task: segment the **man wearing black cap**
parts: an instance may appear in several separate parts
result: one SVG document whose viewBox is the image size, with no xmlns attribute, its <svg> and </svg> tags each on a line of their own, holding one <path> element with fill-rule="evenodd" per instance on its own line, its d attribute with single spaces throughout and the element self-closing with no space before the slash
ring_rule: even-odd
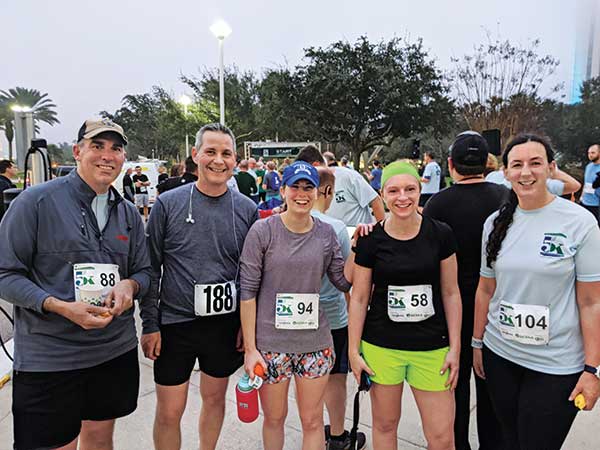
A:
<svg viewBox="0 0 600 450">
<path fill-rule="evenodd" d="M 488 145 L 484 138 L 476 132 L 467 131 L 458 135 L 451 147 L 448 162 L 450 173 L 454 181 L 452 186 L 432 196 L 423 210 L 423 214 L 446 223 L 451 227 L 457 240 L 458 280 L 463 306 L 463 312 L 461 338 L 461 355 L 459 379 L 455 394 L 456 406 L 455 427 L 455 442 L 457 450 L 469 450 L 470 382 L 472 367 L 472 356 L 471 339 L 473 328 L 475 295 L 478 283 L 481 253 L 481 244 L 483 225 L 488 216 L 498 209 L 508 196 L 509 191 L 506 187 L 486 182 L 484 176 L 488 153 Z M 475 376 L 477 395 L 477 422 L 480 445 L 479 450 L 503 449 L 500 437 L 500 430 L 491 407 L 484 381 Z"/>
<path fill-rule="evenodd" d="M 55 448 L 75 450 L 80 440 L 80 448 L 109 450 L 113 448 L 112 439 L 115 420 L 136 410 L 139 385 L 139 371 L 136 333 L 133 315 L 133 299 L 142 295 L 150 286 L 150 261 L 146 247 L 143 224 L 133 205 L 124 200 L 111 184 L 118 176 L 125 160 L 126 137 L 121 127 L 107 119 L 85 121 L 79 132 L 72 152 L 78 167 L 67 176 L 28 188 L 13 201 L 0 226 L 0 297 L 13 304 L 15 311 L 15 353 L 13 383 L 14 448 L 21 450 Z"/>
</svg>

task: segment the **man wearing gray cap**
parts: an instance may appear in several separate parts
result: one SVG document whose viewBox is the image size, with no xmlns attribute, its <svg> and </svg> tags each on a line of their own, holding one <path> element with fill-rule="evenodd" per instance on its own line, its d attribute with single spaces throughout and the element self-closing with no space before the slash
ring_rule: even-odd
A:
<svg viewBox="0 0 600 450">
<path fill-rule="evenodd" d="M 448 164 L 454 183 L 451 187 L 432 195 L 424 207 L 423 215 L 442 221 L 449 225 L 453 231 L 457 241 L 458 282 L 462 301 L 462 320 L 460 364 L 458 384 L 455 393 L 456 409 L 454 429 L 455 433 L 455 445 L 457 450 L 469 450 L 470 384 L 472 365 L 472 356 L 471 339 L 473 328 L 475 293 L 478 285 L 483 225 L 488 216 L 500 208 L 501 204 L 508 198 L 508 189 L 503 186 L 487 182 L 483 178 L 488 155 L 488 144 L 480 134 L 473 131 L 467 131 L 458 135 L 450 148 Z M 492 409 L 484 380 L 475 377 L 477 398 L 477 422 L 480 450 L 493 450 L 502 448 L 499 424 Z"/>
<path fill-rule="evenodd" d="M 137 340 L 133 316 L 133 299 L 142 296 L 149 286 L 150 263 L 141 219 L 132 204 L 124 200 L 111 184 L 119 174 L 125 159 L 126 136 L 120 126 L 107 119 L 85 121 L 80 129 L 72 151 L 78 168 L 67 176 L 28 188 L 13 201 L 0 226 L 0 297 L 15 305 L 15 353 L 13 383 L 14 448 L 20 450 L 54 448 L 75 450 L 80 440 L 80 448 L 109 450 L 113 448 L 112 438 L 115 420 L 136 410 L 139 385 L 139 370 L 137 354 Z"/>
</svg>

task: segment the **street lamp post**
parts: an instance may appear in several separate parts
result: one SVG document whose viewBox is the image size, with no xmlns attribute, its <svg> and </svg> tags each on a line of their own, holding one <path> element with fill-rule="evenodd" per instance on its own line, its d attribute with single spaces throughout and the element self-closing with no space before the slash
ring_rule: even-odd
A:
<svg viewBox="0 0 600 450">
<path fill-rule="evenodd" d="M 224 39 L 231 34 L 232 30 L 227 23 L 222 20 L 219 20 L 210 27 L 211 32 L 213 33 L 218 40 L 219 44 L 219 93 L 220 115 L 220 122 L 223 126 L 225 123 L 225 116 L 224 93 L 224 52 L 223 47 Z"/>
<path fill-rule="evenodd" d="M 190 156 L 189 145 L 189 140 L 187 123 L 188 107 L 191 103 L 191 98 L 184 94 L 179 99 L 179 103 L 183 106 L 184 110 L 185 126 L 185 140 L 186 154 L 186 158 Z"/>
</svg>

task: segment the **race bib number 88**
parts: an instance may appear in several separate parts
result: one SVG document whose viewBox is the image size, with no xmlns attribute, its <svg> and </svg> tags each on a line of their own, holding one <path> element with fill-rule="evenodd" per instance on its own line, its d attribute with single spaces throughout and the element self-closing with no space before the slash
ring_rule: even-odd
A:
<svg viewBox="0 0 600 450">
<path fill-rule="evenodd" d="M 234 280 L 229 282 L 212 284 L 201 284 L 195 285 L 195 294 L 194 298 L 195 308 L 195 314 L 199 316 L 210 316 L 226 314 L 236 311 L 237 305 L 237 294 Z"/>
<path fill-rule="evenodd" d="M 80 301 L 79 289 L 102 289 L 104 296 L 120 281 L 119 270 L 119 266 L 114 264 L 79 263 L 73 266 L 75 296 L 76 301 Z"/>
</svg>

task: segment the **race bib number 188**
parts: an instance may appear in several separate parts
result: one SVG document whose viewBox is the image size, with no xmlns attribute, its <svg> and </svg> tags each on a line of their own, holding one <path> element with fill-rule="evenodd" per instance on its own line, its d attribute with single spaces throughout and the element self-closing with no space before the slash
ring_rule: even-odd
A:
<svg viewBox="0 0 600 450">
<path fill-rule="evenodd" d="M 212 284 L 201 284 L 195 285 L 195 293 L 194 297 L 195 309 L 195 314 L 199 316 L 210 316 L 226 314 L 236 311 L 237 305 L 237 294 L 234 280 L 229 282 Z"/>
</svg>

